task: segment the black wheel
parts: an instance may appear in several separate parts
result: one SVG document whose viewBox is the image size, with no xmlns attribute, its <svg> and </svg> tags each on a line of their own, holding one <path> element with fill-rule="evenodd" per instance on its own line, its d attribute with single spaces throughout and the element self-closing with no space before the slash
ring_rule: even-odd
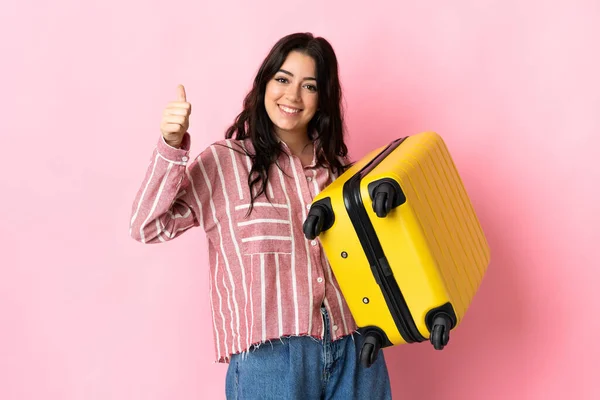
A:
<svg viewBox="0 0 600 400">
<path fill-rule="evenodd" d="M 312 240 L 316 238 L 321 232 L 323 225 L 323 220 L 320 216 L 315 214 L 308 216 L 303 226 L 303 230 L 306 238 Z"/>
<path fill-rule="evenodd" d="M 368 368 L 373 364 L 376 359 L 376 355 L 374 351 L 374 345 L 369 343 L 365 343 L 362 348 L 361 350 L 360 357 L 361 364 L 367 368 Z"/>
<path fill-rule="evenodd" d="M 436 350 L 441 350 L 448 344 L 449 340 L 450 322 L 448 317 L 444 315 L 439 315 L 441 316 L 436 317 L 431 331 L 430 340 L 431 343 Z"/>
<path fill-rule="evenodd" d="M 369 333 L 365 336 L 365 340 L 361 349 L 360 355 L 359 356 L 361 364 L 368 369 L 376 360 L 382 344 L 381 336 Z"/>
<path fill-rule="evenodd" d="M 324 231 L 330 228 L 334 222 L 334 214 L 331 206 L 331 202 L 328 197 L 317 202 L 311 206 L 309 213 L 303 225 L 303 231 L 306 238 L 312 241 Z"/>
<path fill-rule="evenodd" d="M 431 333 L 431 342 L 436 350 L 442 350 L 444 346 L 443 342 L 444 328 L 444 327 L 440 325 L 436 325 Z"/>
<path fill-rule="evenodd" d="M 395 188 L 390 184 L 386 182 L 379 185 L 374 189 L 373 196 L 373 209 L 378 217 L 383 218 L 387 216 L 390 212 L 393 207 L 393 205 L 395 198 Z"/>
</svg>

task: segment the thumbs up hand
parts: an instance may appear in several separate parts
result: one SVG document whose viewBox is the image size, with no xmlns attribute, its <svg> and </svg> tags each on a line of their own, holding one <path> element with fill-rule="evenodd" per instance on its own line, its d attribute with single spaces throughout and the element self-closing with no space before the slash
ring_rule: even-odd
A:
<svg viewBox="0 0 600 400">
<path fill-rule="evenodd" d="M 191 112 L 191 104 L 187 102 L 185 89 L 183 85 L 179 85 L 177 89 L 177 101 L 170 102 L 164 110 L 161 125 L 161 132 L 167 144 L 173 147 L 180 148 L 183 138 L 189 127 L 189 116 Z"/>
</svg>

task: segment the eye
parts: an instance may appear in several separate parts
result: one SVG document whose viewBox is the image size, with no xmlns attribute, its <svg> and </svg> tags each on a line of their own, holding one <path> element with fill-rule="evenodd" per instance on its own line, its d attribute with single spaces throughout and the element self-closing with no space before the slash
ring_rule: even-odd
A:
<svg viewBox="0 0 600 400">
<path fill-rule="evenodd" d="M 288 82 L 287 78 L 283 77 L 276 77 L 275 80 L 280 83 L 286 83 Z"/>
<path fill-rule="evenodd" d="M 312 92 L 316 92 L 317 91 L 317 87 L 315 85 L 311 85 L 310 84 L 303 86 L 308 89 L 308 90 Z"/>
</svg>

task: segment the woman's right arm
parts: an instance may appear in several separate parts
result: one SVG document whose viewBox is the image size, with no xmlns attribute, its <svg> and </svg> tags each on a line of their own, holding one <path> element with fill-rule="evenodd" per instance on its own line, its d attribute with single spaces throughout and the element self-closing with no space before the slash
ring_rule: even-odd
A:
<svg viewBox="0 0 600 400">
<path fill-rule="evenodd" d="M 199 168 L 187 167 L 189 155 L 189 138 L 187 134 L 181 149 L 173 148 L 166 143 L 163 137 L 160 138 L 152 156 L 151 162 L 133 203 L 130 224 L 130 236 L 141 243 L 156 243 L 171 240 L 193 227 L 200 225 L 201 199 L 203 191 L 196 187 L 199 177 L 194 177 L 193 172 Z"/>
<path fill-rule="evenodd" d="M 179 85 L 178 101 L 170 103 L 165 110 L 161 125 L 162 135 L 159 139 L 144 178 L 133 203 L 130 224 L 130 236 L 141 243 L 157 243 L 171 240 L 193 227 L 203 225 L 202 205 L 209 201 L 205 183 L 206 177 L 197 166 L 202 158 L 202 154 L 188 166 L 190 143 L 190 136 L 187 132 L 191 110 L 191 105 L 187 102 L 184 87 Z"/>
</svg>

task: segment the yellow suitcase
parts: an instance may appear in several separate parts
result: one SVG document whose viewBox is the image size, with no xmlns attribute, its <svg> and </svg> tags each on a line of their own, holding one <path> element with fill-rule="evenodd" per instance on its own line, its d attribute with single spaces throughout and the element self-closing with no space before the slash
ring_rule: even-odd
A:
<svg viewBox="0 0 600 400">
<path fill-rule="evenodd" d="M 319 238 L 340 288 L 360 331 L 366 337 L 360 355 L 361 362 L 368 367 L 374 362 L 381 348 L 406 343 L 417 343 L 429 340 L 436 350 L 441 350 L 448 343 L 450 331 L 459 324 L 479 287 L 490 260 L 490 250 L 483 231 L 449 152 L 441 136 L 434 132 L 424 132 L 394 141 L 369 153 L 315 197 L 303 227 L 307 239 Z"/>
</svg>

